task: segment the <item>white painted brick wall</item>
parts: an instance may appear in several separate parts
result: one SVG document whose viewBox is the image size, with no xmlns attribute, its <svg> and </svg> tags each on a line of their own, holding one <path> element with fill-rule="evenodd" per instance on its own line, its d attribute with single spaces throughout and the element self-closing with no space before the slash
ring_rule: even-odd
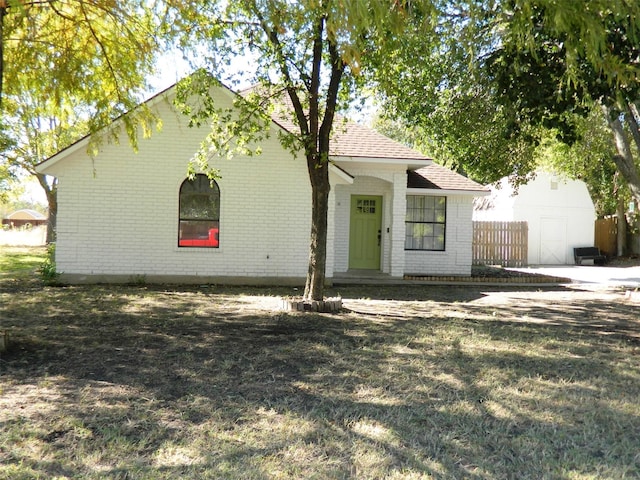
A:
<svg viewBox="0 0 640 480">
<path fill-rule="evenodd" d="M 393 222 L 391 229 L 392 242 L 391 251 L 391 264 L 388 272 L 395 277 L 400 277 L 404 275 L 405 271 L 405 249 L 404 251 L 405 235 L 406 201 L 407 179 L 406 172 L 394 174 Z"/>
<path fill-rule="evenodd" d="M 329 204 L 327 222 L 327 246 L 326 257 L 325 274 L 327 278 L 333 277 L 335 261 L 335 250 L 334 246 L 336 241 L 335 216 L 336 211 L 335 190 L 335 186 L 332 186 L 329 195 Z M 330 176 L 330 182 L 331 180 L 331 174 Z"/>
<path fill-rule="evenodd" d="M 454 275 L 467 276 L 471 275 L 472 255 L 472 196 L 447 196 L 447 217 L 445 251 L 405 251 L 405 273 L 421 275 Z"/>
<path fill-rule="evenodd" d="M 307 271 L 311 196 L 305 161 L 302 157 L 294 158 L 280 146 L 275 135 L 263 143 L 264 155 L 211 160 L 212 165 L 220 169 L 222 178 L 218 180 L 221 193 L 220 248 L 177 248 L 179 186 L 186 177 L 187 164 L 203 137 L 204 131 L 188 128 L 185 121 L 179 122 L 168 104 L 161 103 L 158 108 L 164 120 L 162 131 L 140 141 L 139 152 L 135 154 L 125 140 L 122 145 L 105 144 L 94 161 L 81 149 L 53 166 L 49 173 L 59 176 L 59 197 L 57 263 L 58 269 L 66 274 L 125 275 L 274 276 L 304 277 Z"/>
<path fill-rule="evenodd" d="M 406 273 L 412 273 L 426 275 L 456 275 L 467 276 L 471 274 L 472 254 L 472 196 L 448 196 L 447 201 L 447 222 L 445 252 L 429 252 L 405 251 L 406 173 L 404 166 L 397 167 L 350 164 L 342 165 L 350 174 L 356 177 L 352 185 L 337 185 L 334 189 L 336 202 L 334 216 L 335 226 L 333 256 L 335 272 L 347 272 L 349 263 L 349 237 L 350 203 L 351 195 L 381 195 L 383 199 L 383 211 L 382 228 L 383 234 L 382 271 L 396 277 L 400 277 Z"/>
<path fill-rule="evenodd" d="M 157 108 L 164 121 L 163 130 L 148 139 L 141 139 L 137 155 L 123 139 L 123 145 L 105 144 L 96 158 L 92 159 L 81 148 L 51 167 L 47 172 L 59 177 L 58 242 L 56 256 L 58 270 L 71 275 L 113 275 L 134 277 L 143 275 L 235 277 L 304 277 L 307 272 L 311 201 L 310 188 L 305 161 L 302 157 L 294 158 L 280 146 L 276 135 L 263 143 L 263 155 L 212 160 L 212 165 L 220 170 L 222 178 L 217 181 L 221 192 L 220 248 L 178 248 L 178 191 L 186 175 L 187 164 L 199 145 L 206 131 L 187 127 L 186 122 L 174 113 L 169 103 L 161 102 Z M 349 163 L 342 166 L 356 179 L 352 185 L 336 184 L 332 189 L 330 199 L 327 263 L 327 275 L 348 271 L 350 199 L 352 194 L 381 195 L 383 200 L 381 269 L 395 277 L 406 273 L 456 275 L 469 275 L 471 266 L 472 208 L 471 197 L 453 196 L 447 200 L 447 235 L 445 252 L 404 252 L 404 222 L 406 203 L 406 174 L 404 165 L 397 166 Z M 222 95 L 219 100 L 229 102 L 228 96 Z"/>
</svg>

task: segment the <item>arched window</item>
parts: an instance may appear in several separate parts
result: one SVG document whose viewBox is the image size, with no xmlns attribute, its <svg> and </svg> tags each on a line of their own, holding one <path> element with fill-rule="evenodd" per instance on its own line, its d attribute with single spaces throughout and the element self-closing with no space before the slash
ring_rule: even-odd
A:
<svg viewBox="0 0 640 480">
<path fill-rule="evenodd" d="M 199 174 L 192 180 L 186 179 L 180 187 L 179 198 L 179 231 L 178 246 L 183 247 L 202 247 L 219 248 L 219 242 L 220 191 L 216 182 L 210 179 L 205 175 Z"/>
</svg>

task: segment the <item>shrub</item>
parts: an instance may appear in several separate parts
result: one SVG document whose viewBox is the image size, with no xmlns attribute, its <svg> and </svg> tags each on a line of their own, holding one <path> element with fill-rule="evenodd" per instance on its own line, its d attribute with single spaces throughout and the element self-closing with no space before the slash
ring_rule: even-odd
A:
<svg viewBox="0 0 640 480">
<path fill-rule="evenodd" d="M 46 257 L 39 269 L 40 275 L 43 281 L 47 285 L 53 285 L 57 284 L 60 274 L 57 270 L 55 260 L 55 243 L 50 243 L 47 247 Z"/>
</svg>

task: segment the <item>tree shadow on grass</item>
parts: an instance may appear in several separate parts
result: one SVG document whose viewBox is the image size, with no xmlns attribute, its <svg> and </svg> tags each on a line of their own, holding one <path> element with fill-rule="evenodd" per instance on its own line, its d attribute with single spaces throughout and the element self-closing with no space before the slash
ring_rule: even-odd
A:
<svg viewBox="0 0 640 480">
<path fill-rule="evenodd" d="M 448 302 L 470 302 L 484 297 L 483 287 L 471 284 L 462 286 L 453 285 L 423 285 L 407 283 L 402 285 L 384 285 L 364 287 L 352 285 L 336 286 L 332 287 L 330 291 L 332 295 L 339 296 L 343 298 L 356 299 L 390 300 L 401 301 L 412 301 L 417 302 L 421 301 Z"/>
<path fill-rule="evenodd" d="M 616 337 L 605 337 L 586 330 L 576 339 L 571 321 L 579 323 L 583 309 L 567 310 L 564 324 L 550 325 L 494 319 L 487 305 L 451 304 L 462 316 L 448 318 L 442 301 L 413 300 L 403 316 L 360 315 L 291 315 L 251 309 L 252 296 L 235 290 L 203 291 L 112 287 L 90 288 L 54 289 L 1 307 L 0 314 L 16 325 L 13 350 L 0 360 L 1 403 L 14 409 L 0 416 L 0 464 L 37 475 L 100 478 L 376 478 L 395 475 L 446 478 L 568 478 L 572 475 L 615 477 L 638 475 L 640 466 L 634 454 L 640 423 L 636 400 L 640 394 L 640 371 L 631 354 L 638 349 Z M 496 307 L 502 319 L 515 318 L 524 306 Z M 618 312 L 617 307 L 601 305 L 594 315 Z"/>
<path fill-rule="evenodd" d="M 623 291 L 615 291 L 599 294 L 586 290 L 573 289 L 569 295 L 566 291 L 554 290 L 526 293 L 516 291 L 506 294 L 499 292 L 503 299 L 497 304 L 481 300 L 465 305 L 465 311 L 472 315 L 514 322 L 532 323 L 546 326 L 566 328 L 607 336 L 616 336 L 633 341 L 640 341 L 640 319 L 638 306 L 626 301 Z"/>
</svg>

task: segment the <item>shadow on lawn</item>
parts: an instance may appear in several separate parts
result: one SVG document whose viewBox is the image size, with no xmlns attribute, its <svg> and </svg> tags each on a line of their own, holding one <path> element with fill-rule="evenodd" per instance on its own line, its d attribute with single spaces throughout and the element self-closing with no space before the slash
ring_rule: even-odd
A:
<svg viewBox="0 0 640 480">
<path fill-rule="evenodd" d="M 638 316 L 639 306 L 626 301 L 623 291 L 608 292 L 608 299 L 587 290 L 583 291 L 575 289 L 569 296 L 561 290 L 549 290 L 526 294 L 521 291 L 514 291 L 509 294 L 502 293 L 504 300 L 496 306 L 482 300 L 465 305 L 465 311 L 473 315 L 502 318 L 509 321 L 537 324 L 550 327 L 570 328 L 579 331 L 584 331 L 594 334 L 608 336 L 617 336 L 631 341 L 640 342 L 640 316 Z"/>
<path fill-rule="evenodd" d="M 37 475 L 131 478 L 359 478 L 419 474 L 441 478 L 568 478 L 573 475 L 635 476 L 640 472 L 640 458 L 634 455 L 640 423 L 638 412 L 626 412 L 619 392 L 636 399 L 640 392 L 640 370 L 628 357 L 631 348 L 624 339 L 596 335 L 581 324 L 587 312 L 594 319 L 630 316 L 616 305 L 526 305 L 522 302 L 500 306 L 474 305 L 484 294 L 469 290 L 467 305 L 442 300 L 452 292 L 424 292 L 407 307 L 404 317 L 348 314 L 307 316 L 253 311 L 239 290 L 202 291 L 112 287 L 71 287 L 28 296 L 0 308 L 0 315 L 13 322 L 14 350 L 0 360 L 3 387 L 0 399 L 5 407 L 15 397 L 13 412 L 0 417 L 0 464 L 26 467 Z M 31 456 L 7 443 L 16 437 L 32 438 L 40 455 Z M 549 323 L 517 323 L 523 315 L 556 319 Z M 458 311 L 464 318 L 446 318 L 446 311 Z M 19 398 L 30 391 L 31 401 Z"/>
</svg>

